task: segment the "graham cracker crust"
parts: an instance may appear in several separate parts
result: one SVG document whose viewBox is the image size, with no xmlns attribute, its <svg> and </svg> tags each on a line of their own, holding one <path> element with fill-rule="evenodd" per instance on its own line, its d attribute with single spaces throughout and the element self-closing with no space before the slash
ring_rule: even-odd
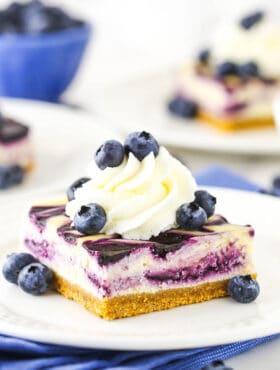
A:
<svg viewBox="0 0 280 370">
<path fill-rule="evenodd" d="M 228 280 L 219 281 L 201 284 L 193 287 L 169 289 L 153 293 L 140 293 L 127 295 L 123 295 L 110 298 L 99 299 L 91 295 L 76 285 L 72 284 L 55 273 L 55 289 L 65 297 L 73 300 L 82 305 L 89 311 L 107 320 L 111 320 L 128 317 L 151 312 L 173 308 L 179 306 L 202 302 L 215 298 L 227 296 L 227 286 Z"/>
<path fill-rule="evenodd" d="M 271 127 L 275 127 L 273 116 L 268 116 L 266 117 L 241 120 L 223 120 L 211 115 L 204 111 L 200 111 L 197 117 L 197 119 L 202 121 L 203 123 L 208 124 L 214 127 L 223 131 L 230 132 L 251 129 L 257 129 Z"/>
</svg>

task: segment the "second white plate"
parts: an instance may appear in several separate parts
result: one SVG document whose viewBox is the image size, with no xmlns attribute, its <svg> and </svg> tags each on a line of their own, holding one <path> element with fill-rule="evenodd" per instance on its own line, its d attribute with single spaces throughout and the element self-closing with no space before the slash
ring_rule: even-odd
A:
<svg viewBox="0 0 280 370">
<path fill-rule="evenodd" d="M 147 76 L 110 87 L 104 92 L 94 97 L 94 106 L 98 113 L 109 119 L 113 124 L 125 133 L 137 130 L 145 130 L 153 133 L 158 140 L 163 144 L 181 148 L 215 152 L 222 152 L 240 154 L 275 155 L 280 155 L 280 135 L 273 129 L 250 130 L 241 132 L 231 133 L 223 133 L 192 120 L 181 119 L 173 116 L 167 110 L 166 106 L 175 89 L 175 73 L 166 71 L 159 74 Z"/>
</svg>

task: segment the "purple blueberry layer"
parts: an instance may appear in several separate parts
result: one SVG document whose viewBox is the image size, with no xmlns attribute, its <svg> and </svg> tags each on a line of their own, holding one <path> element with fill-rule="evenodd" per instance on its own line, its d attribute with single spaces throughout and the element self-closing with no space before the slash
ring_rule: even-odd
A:
<svg viewBox="0 0 280 370">
<path fill-rule="evenodd" d="M 151 285 L 156 286 L 167 285 L 175 287 L 179 285 L 204 283 L 202 281 L 220 276 L 223 274 L 229 274 L 246 263 L 246 253 L 235 247 L 234 243 L 231 243 L 221 250 L 215 253 L 210 253 L 198 261 L 194 264 L 190 266 L 173 269 L 157 271 L 146 271 L 143 276 L 138 275 L 115 279 L 109 281 L 100 279 L 97 275 L 90 271 L 85 270 L 85 273 L 93 286 L 104 296 L 110 296 L 116 292 L 123 291 L 143 285 Z"/>
<path fill-rule="evenodd" d="M 203 280 L 218 273 L 223 274 L 228 273 L 237 268 L 243 265 L 246 257 L 245 256 L 241 249 L 237 249 L 234 245 L 234 243 L 230 243 L 226 248 L 221 251 L 215 253 L 211 253 L 207 255 L 197 262 L 192 266 L 188 266 L 179 270 L 172 270 L 152 272 L 148 272 L 145 277 L 152 282 L 179 282 L 177 283 L 186 282 L 184 283 L 196 282 Z"/>
<path fill-rule="evenodd" d="M 38 258 L 41 258 L 50 260 L 54 257 L 55 253 L 55 251 L 54 246 L 49 244 L 45 239 L 40 242 L 34 240 L 29 238 L 25 238 L 24 240 L 24 244 L 32 253 L 32 254 Z"/>
<path fill-rule="evenodd" d="M 11 119 L 9 119 L 5 118 L 3 122 L 0 127 L 0 143 L 11 143 L 11 142 L 19 140 L 27 136 L 30 129 L 26 126 Z"/>
</svg>

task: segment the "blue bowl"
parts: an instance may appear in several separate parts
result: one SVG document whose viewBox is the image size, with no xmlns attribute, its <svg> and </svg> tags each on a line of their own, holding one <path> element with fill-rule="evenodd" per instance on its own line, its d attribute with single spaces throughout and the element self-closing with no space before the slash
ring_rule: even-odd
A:
<svg viewBox="0 0 280 370">
<path fill-rule="evenodd" d="M 83 26 L 49 34 L 33 35 L 0 35 L 0 96 L 6 96 L 55 102 L 71 82 L 77 71 L 80 64 L 91 34 L 91 27 L 88 23 Z"/>
</svg>

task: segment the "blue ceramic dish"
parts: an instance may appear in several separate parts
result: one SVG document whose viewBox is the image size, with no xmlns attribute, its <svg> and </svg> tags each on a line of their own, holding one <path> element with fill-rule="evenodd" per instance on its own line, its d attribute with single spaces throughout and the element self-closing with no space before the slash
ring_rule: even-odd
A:
<svg viewBox="0 0 280 370">
<path fill-rule="evenodd" d="M 77 71 L 81 61 L 92 32 L 92 28 L 88 23 L 83 26 L 53 33 L 36 35 L 26 35 L 22 34 L 10 35 L 0 35 L 0 95 L 14 97 L 50 101 L 55 102 L 71 82 Z"/>
</svg>

